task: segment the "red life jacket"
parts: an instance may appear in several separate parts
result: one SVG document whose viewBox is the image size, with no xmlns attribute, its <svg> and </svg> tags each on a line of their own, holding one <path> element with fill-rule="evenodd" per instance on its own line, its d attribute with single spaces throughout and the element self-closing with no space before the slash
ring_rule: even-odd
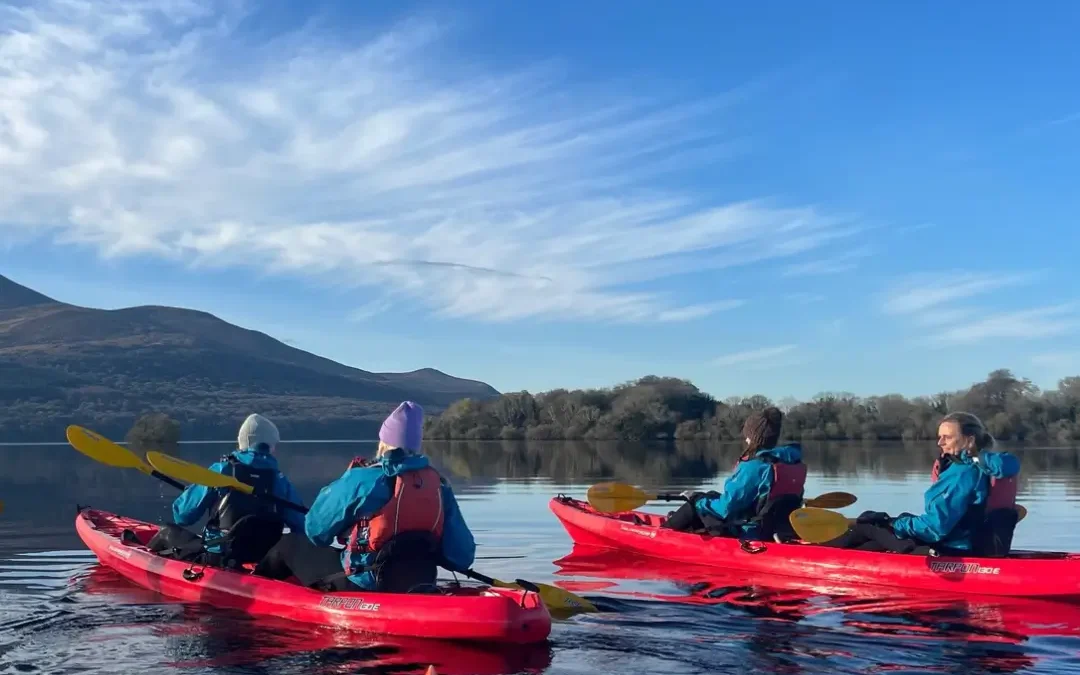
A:
<svg viewBox="0 0 1080 675">
<path fill-rule="evenodd" d="M 774 460 L 771 464 L 773 479 L 770 491 L 765 500 L 758 502 L 757 511 L 760 513 L 768 503 L 773 502 L 782 497 L 788 496 L 801 497 L 804 491 L 804 486 L 808 471 L 807 464 L 800 462 L 791 465 Z M 741 461 L 748 461 L 741 457 L 735 464 L 735 470 Z"/>
<path fill-rule="evenodd" d="M 430 532 L 436 539 L 440 539 L 443 531 L 444 515 L 441 491 L 441 475 L 430 466 L 417 470 L 402 473 L 393 478 L 394 490 L 388 502 L 371 517 L 358 520 L 352 528 L 347 545 L 351 554 L 375 553 L 395 535 L 406 532 Z M 371 465 L 369 461 L 357 458 L 350 463 L 350 467 Z M 360 540 L 364 529 L 367 533 L 366 543 Z M 352 570 L 347 568 L 346 573 L 352 574 Z"/>
<path fill-rule="evenodd" d="M 1018 485 L 1017 476 L 1001 478 L 990 477 L 990 487 L 985 506 L 986 513 L 1005 508 L 1015 508 Z"/>
<path fill-rule="evenodd" d="M 768 497 L 768 501 L 772 501 L 784 496 L 801 496 L 804 491 L 804 486 L 808 470 L 807 465 L 801 462 L 794 464 L 788 464 L 777 462 L 772 464 L 773 482 Z"/>
</svg>

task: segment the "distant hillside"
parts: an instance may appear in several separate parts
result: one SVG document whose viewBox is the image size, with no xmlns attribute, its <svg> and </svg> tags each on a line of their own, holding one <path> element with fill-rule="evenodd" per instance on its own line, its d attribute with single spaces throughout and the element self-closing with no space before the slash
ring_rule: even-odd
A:
<svg viewBox="0 0 1080 675">
<path fill-rule="evenodd" d="M 406 373 L 374 373 L 346 366 L 288 345 L 261 332 L 238 327 L 202 311 L 149 305 L 108 311 L 61 303 L 0 276 L 0 441 L 62 440 L 66 424 L 83 424 L 108 435 L 121 438 L 138 415 L 152 410 L 166 412 L 182 422 L 185 440 L 230 438 L 245 415 L 255 410 L 274 419 L 285 436 L 347 437 L 372 436 L 382 418 L 401 400 L 414 399 L 433 415 L 460 398 L 490 399 L 500 394 L 486 383 L 453 377 L 429 367 Z"/>
</svg>

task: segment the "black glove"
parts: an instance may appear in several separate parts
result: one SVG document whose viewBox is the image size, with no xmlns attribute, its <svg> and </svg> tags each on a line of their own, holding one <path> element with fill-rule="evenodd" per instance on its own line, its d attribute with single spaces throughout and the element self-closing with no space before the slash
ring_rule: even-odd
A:
<svg viewBox="0 0 1080 675">
<path fill-rule="evenodd" d="M 955 462 L 955 456 L 946 454 L 942 454 L 936 459 L 934 468 L 939 476 Z"/>
<path fill-rule="evenodd" d="M 877 526 L 888 525 L 893 519 L 885 512 L 865 511 L 855 520 L 859 524 L 869 524 Z"/>
</svg>

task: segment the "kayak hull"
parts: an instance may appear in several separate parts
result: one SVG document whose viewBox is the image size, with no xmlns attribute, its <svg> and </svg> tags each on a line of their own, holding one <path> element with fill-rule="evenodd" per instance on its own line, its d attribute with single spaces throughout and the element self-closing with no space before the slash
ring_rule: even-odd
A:
<svg viewBox="0 0 1080 675">
<path fill-rule="evenodd" d="M 275 616 L 298 622 L 376 634 L 476 642 L 525 644 L 546 641 L 551 629 L 551 616 L 536 593 L 500 588 L 448 587 L 440 594 L 407 594 L 368 592 L 323 592 L 286 581 L 273 580 L 241 572 L 202 566 L 160 557 L 144 546 L 158 529 L 156 525 L 97 510 L 83 508 L 76 517 L 75 528 L 81 539 L 103 564 L 135 584 L 174 599 L 240 610 L 253 615 Z M 125 543 L 120 539 L 124 528 L 134 532 L 140 543 Z"/>
<path fill-rule="evenodd" d="M 1080 553 L 1015 551 L 1005 558 L 982 558 L 971 556 L 930 556 L 850 550 L 801 543 L 783 544 L 678 532 L 659 528 L 665 517 L 641 511 L 612 514 L 599 513 L 586 502 L 560 495 L 549 501 L 549 507 L 576 544 L 631 552 L 668 561 L 781 576 L 811 578 L 824 582 L 889 586 L 966 595 L 1055 598 L 1073 601 L 1080 600 Z"/>
</svg>

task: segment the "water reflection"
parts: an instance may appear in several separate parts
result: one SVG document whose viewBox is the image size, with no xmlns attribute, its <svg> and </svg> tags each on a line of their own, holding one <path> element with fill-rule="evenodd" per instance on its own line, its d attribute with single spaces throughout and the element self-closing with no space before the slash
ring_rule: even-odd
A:
<svg viewBox="0 0 1080 675">
<path fill-rule="evenodd" d="M 627 603 L 672 603 L 711 608 L 728 623 L 740 615 L 751 619 L 752 632 L 745 635 L 748 664 L 765 672 L 786 673 L 802 672 L 803 666 L 789 657 L 812 655 L 858 660 L 869 657 L 880 662 L 881 654 L 852 651 L 851 645 L 875 643 L 838 639 L 841 635 L 887 641 L 891 671 L 919 667 L 947 670 L 966 664 L 979 664 L 989 672 L 1014 672 L 1037 665 L 1045 649 L 1027 647 L 1034 637 L 1080 638 L 1080 605 L 1013 598 L 1002 599 L 907 592 L 902 589 L 877 589 L 756 573 L 751 580 L 740 572 L 682 564 L 672 565 L 652 558 L 576 545 L 570 554 L 554 562 L 564 580 L 556 584 L 579 593 L 604 591 L 595 599 L 624 598 Z M 625 591 L 619 581 L 634 581 Z M 603 579 L 593 583 L 582 579 Z"/>
<path fill-rule="evenodd" d="M 728 444 L 678 443 L 669 446 L 634 443 L 571 441 L 435 441 L 424 444 L 428 457 L 463 486 L 488 484 L 499 480 L 542 477 L 564 483 L 611 478 L 641 484 L 664 485 L 674 480 L 700 479 L 704 483 L 729 472 L 739 457 L 740 446 Z M 105 467 L 65 446 L 4 446 L 0 448 L 0 487 L 23 494 L 35 494 L 35 506 L 59 496 L 69 497 L 75 485 L 84 501 L 115 496 L 118 489 L 143 498 L 172 494 L 168 488 L 136 472 Z M 850 478 L 869 475 L 879 479 L 902 480 L 914 475 L 927 475 L 938 451 L 932 443 L 844 443 L 805 443 L 804 459 L 813 473 L 829 478 Z M 285 442 L 278 452 L 279 462 L 305 496 L 311 496 L 322 485 L 337 477 L 355 455 L 371 456 L 374 444 L 357 442 Z M 1050 476 L 1080 494 L 1080 448 L 1013 448 L 1023 463 L 1022 479 L 1031 482 Z M 221 444 L 183 444 L 178 454 L 191 461 L 209 465 L 229 449 Z M 20 500 L 7 497 L 9 508 L 17 508 Z"/>
<path fill-rule="evenodd" d="M 595 481 L 617 479 L 652 489 L 719 487 L 737 458 L 738 447 L 691 443 L 657 447 L 621 443 L 509 442 L 439 442 L 426 445 L 433 462 L 450 476 L 478 541 L 477 569 L 492 576 L 564 583 L 612 609 L 608 614 L 581 615 L 555 625 L 550 644 L 505 652 L 417 641 L 374 639 L 171 601 L 127 583 L 99 565 L 74 534 L 77 503 L 161 523 L 177 491 L 139 472 L 102 466 L 64 446 L 0 446 L 0 595 L 0 672 L 95 672 L 272 673 L 423 672 L 420 664 L 439 663 L 439 673 L 602 672 L 665 674 L 759 671 L 765 673 L 906 672 L 1063 672 L 1080 668 L 1080 620 L 1071 606 L 1029 601 L 985 601 L 891 590 L 876 594 L 831 584 L 668 565 L 621 555 L 598 558 L 574 548 L 546 504 L 559 491 L 578 497 Z M 919 508 L 936 451 L 932 444 L 809 443 L 805 445 L 811 491 L 846 490 L 859 494 L 859 503 L 845 513 L 872 507 L 894 512 Z M 1017 449 L 1024 463 L 1021 496 L 1030 513 L 1016 533 L 1018 548 L 1080 550 L 1080 537 L 1072 526 L 1080 512 L 1080 453 L 1075 449 Z M 371 455 L 371 443 L 285 443 L 279 452 L 280 462 L 308 504 L 322 486 L 339 476 L 353 455 Z M 216 460 L 229 446 L 184 444 L 179 455 L 204 465 Z"/>
</svg>

